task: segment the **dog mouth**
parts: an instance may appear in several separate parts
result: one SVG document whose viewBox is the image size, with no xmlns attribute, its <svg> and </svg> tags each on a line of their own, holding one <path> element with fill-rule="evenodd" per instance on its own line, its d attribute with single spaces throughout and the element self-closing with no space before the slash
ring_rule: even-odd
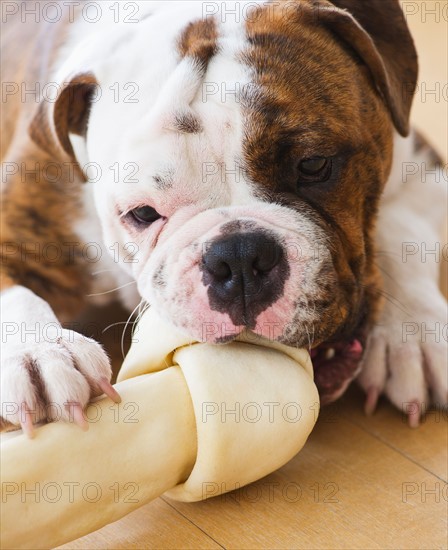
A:
<svg viewBox="0 0 448 550">
<path fill-rule="evenodd" d="M 361 362 L 363 355 L 364 346 L 360 339 L 354 337 L 351 341 L 322 343 L 310 351 L 314 372 L 314 380 L 319 392 L 321 403 L 323 405 L 329 404 L 340 397 L 359 373 L 361 369 Z"/>
<path fill-rule="evenodd" d="M 309 351 L 313 366 L 314 376 L 314 381 L 318 389 L 320 398 L 321 405 L 329 404 L 341 397 L 351 383 L 359 373 L 361 369 L 361 362 L 365 346 L 364 342 L 365 338 L 360 336 L 345 340 L 324 342 Z M 216 340 L 215 344 L 220 345 L 228 343 L 232 341 L 236 338 L 236 334 L 227 335 Z"/>
</svg>

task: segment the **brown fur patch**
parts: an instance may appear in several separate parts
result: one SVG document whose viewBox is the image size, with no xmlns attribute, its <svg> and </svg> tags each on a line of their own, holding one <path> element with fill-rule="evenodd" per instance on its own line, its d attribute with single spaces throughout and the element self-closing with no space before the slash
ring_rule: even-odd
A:
<svg viewBox="0 0 448 550">
<path fill-rule="evenodd" d="M 256 88 L 243 97 L 245 124 L 244 156 L 246 172 L 260 186 L 261 194 L 312 218 L 321 226 L 329 238 L 333 265 L 327 265 L 317 282 L 321 292 L 315 303 L 305 304 L 311 309 L 315 306 L 320 318 L 316 331 L 316 344 L 332 337 L 350 337 L 373 321 L 379 305 L 379 275 L 375 266 L 373 234 L 379 199 L 390 170 L 392 155 L 392 124 L 386 107 L 374 87 L 368 69 L 344 43 L 338 43 L 330 31 L 318 24 L 311 10 L 302 10 L 295 21 L 290 8 L 286 17 L 282 8 L 261 9 L 246 25 L 249 46 L 243 55 L 243 61 L 254 70 Z M 333 174 L 327 182 L 308 185 L 298 184 L 297 166 L 301 160 L 320 156 L 332 158 Z"/>
<path fill-rule="evenodd" d="M 60 147 L 52 153 L 37 146 L 28 134 L 31 121 L 35 119 L 40 104 L 31 93 L 26 96 L 27 101 L 22 104 L 20 93 L 9 98 L 5 110 L 9 115 L 2 122 L 2 157 L 5 171 L 1 202 L 0 230 L 1 290 L 17 284 L 24 285 L 46 300 L 63 320 L 77 314 L 83 308 L 85 296 L 89 293 L 89 284 L 82 252 L 84 245 L 71 229 L 83 211 L 80 201 L 80 180 L 76 162 L 68 162 Z M 42 88 L 49 79 L 51 66 L 65 34 L 64 24 L 23 24 L 19 16 L 7 22 L 9 31 L 15 37 L 14 46 L 1 68 L 6 78 L 23 84 L 28 90 L 36 88 L 36 82 Z M 80 129 L 80 117 L 74 117 L 74 127 Z M 40 120 L 42 136 L 47 122 Z M 17 48 L 17 36 L 24 47 Z"/>
<path fill-rule="evenodd" d="M 174 121 L 174 129 L 181 133 L 188 134 L 196 134 L 202 132 L 203 129 L 200 120 L 192 113 L 186 112 L 188 113 L 180 113 L 176 114 Z"/>
<path fill-rule="evenodd" d="M 319 5 L 318 20 L 336 35 L 338 39 L 347 44 L 364 62 L 368 68 L 373 81 L 388 107 L 397 130 L 403 135 L 409 135 L 409 116 L 417 83 L 418 69 L 417 53 L 402 10 L 397 0 L 369 0 L 365 2 L 358 0 L 320 0 L 315 3 Z M 358 24 L 355 24 L 345 13 L 351 14 Z M 335 10 L 334 5 L 343 11 Z"/>
<path fill-rule="evenodd" d="M 38 110 L 30 125 L 29 130 L 30 137 L 45 151 L 57 157 L 60 149 L 75 163 L 75 157 L 69 134 L 71 133 L 85 137 L 91 98 L 98 83 L 92 73 L 85 73 L 73 78 L 61 91 L 55 103 L 42 102 L 39 106 Z M 82 172 L 77 167 L 79 176 L 84 179 Z"/>
<path fill-rule="evenodd" d="M 195 59 L 199 64 L 203 70 L 205 70 L 211 58 L 217 53 L 218 49 L 217 41 L 218 35 L 216 24 L 214 18 L 208 18 L 191 22 L 182 33 L 178 42 L 178 49 L 181 57 L 189 56 Z"/>
<path fill-rule="evenodd" d="M 170 175 L 165 176 L 159 175 L 155 175 L 153 178 L 154 183 L 155 181 L 156 189 L 161 190 L 166 190 L 172 188 L 173 184 L 174 184 L 173 177 Z"/>
<path fill-rule="evenodd" d="M 54 158 L 42 153 L 29 139 L 18 155 L 7 159 L 6 163 L 18 171 L 8 177 L 2 197 L 1 206 L 1 235 L 0 248 L 2 288 L 7 288 L 15 284 L 24 285 L 49 302 L 57 314 L 66 318 L 79 312 L 89 288 L 87 276 L 84 268 L 83 249 L 84 245 L 71 229 L 82 211 L 79 200 L 80 182 L 77 178 L 73 165 L 55 162 Z M 58 166 L 60 172 L 56 179 L 52 177 L 50 167 Z"/>
<path fill-rule="evenodd" d="M 33 386 L 35 390 L 35 397 L 37 401 L 37 405 L 41 410 L 43 412 L 49 412 L 48 407 L 50 403 L 47 390 L 44 379 L 42 378 L 40 370 L 35 361 L 29 358 L 28 360 L 24 362 L 24 367 L 28 373 L 30 379 Z M 47 417 L 46 420 L 50 420 Z"/>
</svg>

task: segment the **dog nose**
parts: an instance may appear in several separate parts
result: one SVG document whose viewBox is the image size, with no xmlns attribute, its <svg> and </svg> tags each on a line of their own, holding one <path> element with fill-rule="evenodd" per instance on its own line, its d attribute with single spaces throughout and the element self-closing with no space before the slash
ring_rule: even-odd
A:
<svg viewBox="0 0 448 550">
<path fill-rule="evenodd" d="M 282 273 L 279 267 L 284 256 L 282 248 L 275 238 L 263 232 L 246 232 L 220 237 L 212 242 L 203 256 L 203 282 L 208 288 L 209 301 L 212 309 L 228 313 L 235 324 L 239 325 L 243 324 L 248 325 L 252 324 L 255 316 L 265 309 L 275 301 L 281 293 L 283 286 Z"/>
</svg>

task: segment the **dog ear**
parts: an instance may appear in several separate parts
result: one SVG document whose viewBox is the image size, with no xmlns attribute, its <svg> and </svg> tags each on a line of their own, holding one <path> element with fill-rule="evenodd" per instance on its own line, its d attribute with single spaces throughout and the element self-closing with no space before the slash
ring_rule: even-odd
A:
<svg viewBox="0 0 448 550">
<path fill-rule="evenodd" d="M 409 117 L 418 76 L 418 61 L 416 49 L 398 0 L 326 0 L 314 4 L 318 11 L 319 20 L 357 53 L 369 68 L 376 86 L 381 94 L 391 114 L 396 129 L 405 137 L 409 132 Z"/>
<path fill-rule="evenodd" d="M 92 100 L 96 93 L 98 82 L 92 73 L 82 73 L 74 76 L 58 86 L 56 97 L 52 98 L 46 98 L 41 102 L 29 128 L 29 134 L 35 143 L 54 158 L 60 158 L 62 151 L 71 161 L 77 163 L 69 134 L 73 134 L 86 137 L 88 119 Z M 78 165 L 78 172 L 82 173 Z"/>
</svg>

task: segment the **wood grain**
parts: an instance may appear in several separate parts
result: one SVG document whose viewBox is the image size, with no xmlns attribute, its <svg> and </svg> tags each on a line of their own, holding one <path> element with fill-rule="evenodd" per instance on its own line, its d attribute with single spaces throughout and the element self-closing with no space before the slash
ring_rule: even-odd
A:
<svg viewBox="0 0 448 550">
<path fill-rule="evenodd" d="M 303 451 L 282 469 L 248 488 L 243 488 L 229 496 L 219 497 L 210 501 L 194 504 L 172 503 L 177 509 L 226 548 L 442 548 L 446 543 L 446 514 L 447 502 L 443 496 L 444 484 L 440 479 L 366 431 L 343 418 L 324 414 Z M 422 494 L 423 489 L 436 490 L 435 494 Z"/>
<path fill-rule="evenodd" d="M 60 547 L 66 549 L 129 549 L 133 548 L 146 549 L 152 548 L 201 549 L 212 549 L 221 548 L 211 538 L 161 499 L 157 500 L 137 510 L 119 521 L 109 525 L 96 532 Z"/>
</svg>

